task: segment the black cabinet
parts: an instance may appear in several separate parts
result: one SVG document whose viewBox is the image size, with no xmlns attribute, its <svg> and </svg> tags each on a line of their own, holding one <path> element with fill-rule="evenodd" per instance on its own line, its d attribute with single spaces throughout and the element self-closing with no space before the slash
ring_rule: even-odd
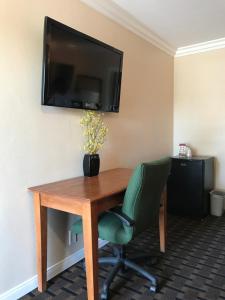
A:
<svg viewBox="0 0 225 300">
<path fill-rule="evenodd" d="M 174 214 L 181 215 L 198 216 L 202 217 L 207 215 L 209 212 L 209 192 L 213 189 L 214 183 L 213 157 L 202 157 L 194 157 L 190 159 L 186 158 L 174 157 L 172 159 L 172 164 L 171 173 L 168 179 L 167 189 L 168 193 L 168 212 Z"/>
</svg>

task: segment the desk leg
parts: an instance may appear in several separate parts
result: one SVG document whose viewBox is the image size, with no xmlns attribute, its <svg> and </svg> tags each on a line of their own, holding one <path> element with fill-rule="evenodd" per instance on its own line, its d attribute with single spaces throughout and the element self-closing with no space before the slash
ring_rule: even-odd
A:
<svg viewBox="0 0 225 300">
<path fill-rule="evenodd" d="M 94 207 L 90 203 L 86 203 L 84 208 L 82 218 L 83 216 L 83 227 L 84 245 L 86 272 L 87 288 L 88 300 L 97 300 L 99 295 L 98 290 L 98 217 Z"/>
<path fill-rule="evenodd" d="M 34 194 L 35 221 L 36 229 L 36 248 L 37 262 L 38 284 L 38 289 L 41 293 L 42 292 L 46 290 L 46 279 L 47 257 L 47 208 L 42 206 L 41 205 L 40 193 L 36 192 Z"/>
<path fill-rule="evenodd" d="M 160 240 L 160 251 L 164 253 L 165 253 L 166 249 L 167 237 L 167 195 L 166 188 L 165 188 L 162 194 L 162 206 L 160 207 L 159 222 Z"/>
</svg>

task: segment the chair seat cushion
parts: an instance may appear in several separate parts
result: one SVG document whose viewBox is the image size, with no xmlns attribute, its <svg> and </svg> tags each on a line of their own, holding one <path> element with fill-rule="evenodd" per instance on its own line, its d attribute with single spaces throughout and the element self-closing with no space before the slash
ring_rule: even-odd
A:
<svg viewBox="0 0 225 300">
<path fill-rule="evenodd" d="M 102 214 L 99 219 L 98 226 L 98 230 L 99 238 L 103 239 L 116 244 L 127 244 L 132 238 L 133 232 L 133 228 L 131 227 L 125 226 L 120 219 L 108 211 L 107 213 Z M 82 219 L 80 218 L 72 225 L 71 230 L 73 234 L 78 234 L 82 233 Z"/>
</svg>

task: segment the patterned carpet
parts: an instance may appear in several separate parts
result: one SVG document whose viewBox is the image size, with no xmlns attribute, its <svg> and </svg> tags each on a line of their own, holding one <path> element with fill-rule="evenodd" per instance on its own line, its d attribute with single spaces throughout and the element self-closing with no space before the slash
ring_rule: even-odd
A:
<svg viewBox="0 0 225 300">
<path fill-rule="evenodd" d="M 168 227 L 168 248 L 166 254 L 163 255 L 159 254 L 159 247 L 158 234 L 154 231 L 147 231 L 130 243 L 128 250 L 128 254 L 141 252 L 146 253 L 150 252 L 154 255 L 159 255 L 157 264 L 151 266 L 148 262 L 144 261 L 139 263 L 157 277 L 159 284 L 159 291 L 155 294 L 151 294 L 148 289 L 149 285 L 147 281 L 137 274 L 130 270 L 125 273 L 120 273 L 113 282 L 111 292 L 111 299 L 116 300 L 184 300 L 204 300 L 225 299 L 225 216 L 219 218 L 210 216 L 202 220 L 194 220 L 187 218 L 170 216 Z M 83 270 L 82 263 L 80 262 L 49 281 L 49 286 L 47 291 L 41 294 L 36 290 L 19 299 L 23 300 L 58 299 L 72 299 L 83 300 L 87 299 L 85 280 L 85 274 Z M 110 266 L 101 267 L 99 276 L 100 286 L 104 278 L 108 273 Z M 111 254 L 111 248 L 107 245 L 99 252 L 102 256 Z"/>
</svg>

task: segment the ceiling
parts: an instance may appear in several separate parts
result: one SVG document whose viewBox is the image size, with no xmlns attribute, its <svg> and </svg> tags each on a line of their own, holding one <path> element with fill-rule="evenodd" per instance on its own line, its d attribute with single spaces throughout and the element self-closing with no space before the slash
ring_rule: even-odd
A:
<svg viewBox="0 0 225 300">
<path fill-rule="evenodd" d="M 152 32 L 156 34 L 162 39 L 173 47 L 178 48 L 221 38 L 225 37 L 225 0 L 112 0 L 118 5 L 136 18 L 140 22 L 147 26 Z"/>
<path fill-rule="evenodd" d="M 205 51 L 212 49 L 225 47 L 225 0 L 81 0 L 104 14 L 112 18 L 119 23 L 150 41 L 154 44 L 162 48 L 166 51 L 171 53 L 188 52 L 193 51 L 191 53 Z"/>
</svg>

